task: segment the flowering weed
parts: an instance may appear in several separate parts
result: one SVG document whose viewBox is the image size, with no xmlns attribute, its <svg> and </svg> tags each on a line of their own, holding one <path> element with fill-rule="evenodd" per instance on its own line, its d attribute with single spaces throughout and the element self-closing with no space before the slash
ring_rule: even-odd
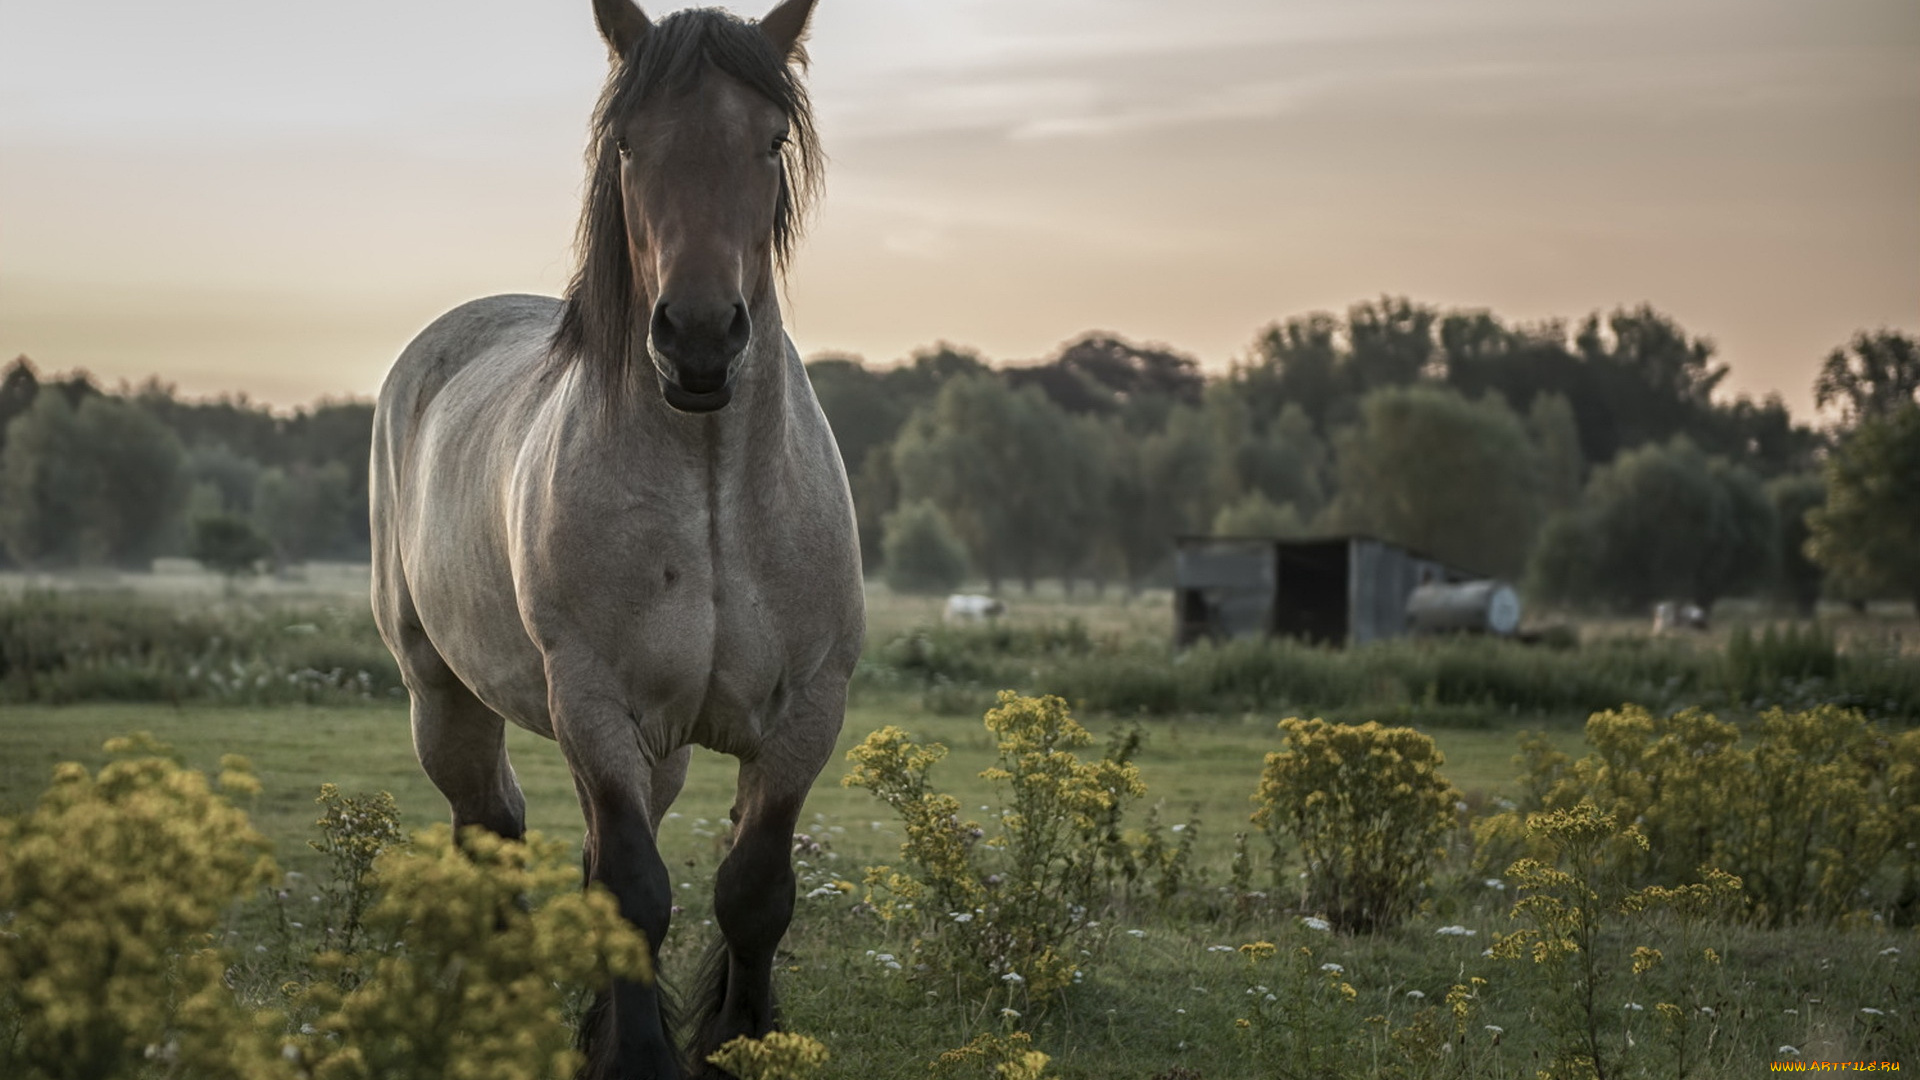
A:
<svg viewBox="0 0 1920 1080">
<path fill-rule="evenodd" d="M 1408 728 L 1390 728 L 1371 722 L 1357 726 L 1291 718 L 1280 721 L 1286 747 L 1267 756 L 1252 821 L 1267 830 L 1274 844 L 1277 888 L 1283 835 L 1296 843 L 1306 864 L 1306 907 L 1323 912 L 1339 930 L 1369 931 L 1394 925 L 1412 910 L 1435 865 L 1445 852 L 1440 843 L 1454 821 L 1459 794 L 1437 770 L 1444 761 L 1430 737 Z"/>
<path fill-rule="evenodd" d="M 827 1063 L 829 1055 L 824 1045 L 808 1036 L 774 1030 L 762 1038 L 736 1037 L 708 1056 L 708 1063 L 718 1066 L 742 1080 L 809 1080 Z"/>
<path fill-rule="evenodd" d="M 983 1032 L 961 1047 L 943 1052 L 928 1068 L 937 1080 L 1044 1080 L 1050 1056 L 1032 1048 L 1031 1036 L 1024 1032 L 1015 1031 L 1003 1036 L 992 1032 Z"/>
<path fill-rule="evenodd" d="M 1594 752 L 1576 761 L 1523 747 L 1526 798 L 1511 814 L 1487 819 L 1477 827 L 1479 843 L 1490 852 L 1513 852 L 1524 812 L 1532 810 L 1565 811 L 1585 802 L 1634 825 L 1645 844 L 1616 845 L 1605 854 L 1610 869 L 1637 884 L 1675 885 L 1704 865 L 1720 866 L 1743 879 L 1752 917 L 1763 924 L 1830 923 L 1873 905 L 1910 920 L 1920 901 L 1920 732 L 1888 733 L 1853 711 L 1827 706 L 1793 714 L 1776 708 L 1763 716 L 1751 748 L 1743 746 L 1740 729 L 1695 708 L 1662 718 L 1637 705 L 1591 716 L 1586 737 Z"/>
<path fill-rule="evenodd" d="M 1005 989 L 1010 1005 L 1042 1001 L 1071 984 L 1080 968 L 1071 950 L 1086 934 L 1106 896 L 1098 866 L 1108 834 L 1128 803 L 1146 792 L 1135 766 L 1106 757 L 1083 762 L 1073 751 L 1091 741 L 1059 698 L 1026 698 L 1005 692 L 984 723 L 997 738 L 998 761 L 980 775 L 1005 787 L 1009 803 L 991 818 L 992 834 L 980 823 L 961 819 L 957 799 L 932 790 L 927 771 L 946 753 L 943 745 L 917 745 L 896 727 L 883 727 L 848 754 L 855 766 L 842 783 L 867 788 L 902 816 L 908 836 L 900 851 L 910 868 L 870 867 L 867 874 L 869 904 L 887 921 L 903 920 L 921 930 L 925 958 L 942 972 L 978 989 Z"/>
<path fill-rule="evenodd" d="M 564 846 L 532 834 L 522 844 L 470 827 L 456 843 L 450 827 L 438 825 L 377 858 L 379 898 L 366 913 L 364 946 L 357 953 L 326 952 L 314 960 L 323 977 L 295 996 L 294 1007 L 314 1031 L 297 1045 L 300 1063 L 317 1080 L 358 1080 L 394 1076 L 435 1076 L 473 1080 L 571 1077 L 581 1062 L 563 1008 L 564 986 L 604 987 L 612 978 L 652 978 L 646 941 L 618 915 L 612 896 L 600 888 L 579 889 L 579 870 L 564 857 Z"/>
<path fill-rule="evenodd" d="M 272 1051 L 248 1035 L 259 1032 L 222 983 L 226 956 L 210 946 L 211 934 L 229 905 L 275 875 L 265 842 L 244 813 L 210 788 L 204 774 L 181 767 L 166 747 L 143 735 L 108 742 L 107 751 L 120 757 L 93 774 L 73 762 L 59 766 L 37 809 L 20 821 L 0 820 L 0 1005 L 18 1024 L 14 1039 L 0 1039 L 0 1074 L 33 1078 L 127 1077 L 145 1060 L 207 1076 L 241 1076 L 271 1067 Z M 228 789 L 248 793 L 259 789 L 241 758 L 224 759 L 222 780 Z"/>
</svg>

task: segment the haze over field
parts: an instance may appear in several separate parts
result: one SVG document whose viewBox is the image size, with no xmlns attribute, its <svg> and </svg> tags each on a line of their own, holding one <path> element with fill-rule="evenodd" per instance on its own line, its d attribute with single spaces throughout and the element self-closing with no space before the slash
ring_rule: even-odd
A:
<svg viewBox="0 0 1920 1080">
<path fill-rule="evenodd" d="M 1532 319 L 1647 301 L 1720 344 L 1732 391 L 1778 391 L 1804 417 L 1818 359 L 1858 328 L 1920 328 L 1920 12 L 1910 0 L 1689 0 L 1539 3 L 1522 0 L 823 0 L 815 18 L 813 91 L 832 164 L 825 204 L 792 275 L 788 322 L 803 352 L 849 351 L 883 363 L 940 338 L 977 347 L 998 361 L 1037 358 L 1087 328 L 1169 343 L 1221 368 L 1272 319 L 1387 293 Z M 585 122 L 606 63 L 586 0 L 551 3 L 344 0 L 321 9 L 230 0 L 87 4 L 9 0 L 0 23 L 0 357 L 26 352 L 45 368 L 87 367 L 108 380 L 159 373 L 191 394 L 240 389 L 281 404 L 372 391 L 407 337 L 447 306 L 491 291 L 559 291 L 569 272 Z"/>
</svg>

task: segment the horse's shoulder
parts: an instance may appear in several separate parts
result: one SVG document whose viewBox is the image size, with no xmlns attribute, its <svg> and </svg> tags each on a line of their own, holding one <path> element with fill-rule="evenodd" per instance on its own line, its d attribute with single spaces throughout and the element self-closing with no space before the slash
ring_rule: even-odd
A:
<svg viewBox="0 0 1920 1080">
<path fill-rule="evenodd" d="M 417 420 L 423 408 L 458 374 L 483 356 L 511 356 L 533 365 L 545 354 L 544 345 L 558 319 L 562 302 L 550 297 L 522 294 L 504 294 L 468 301 L 441 315 L 416 335 L 394 364 L 382 389 L 381 404 L 389 415 L 407 415 Z"/>
</svg>

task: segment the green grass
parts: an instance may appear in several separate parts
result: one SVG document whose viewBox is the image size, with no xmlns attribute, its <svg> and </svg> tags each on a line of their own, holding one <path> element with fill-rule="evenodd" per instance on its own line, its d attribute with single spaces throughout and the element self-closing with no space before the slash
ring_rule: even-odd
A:
<svg viewBox="0 0 1920 1080">
<path fill-rule="evenodd" d="M 75 760 L 94 768 L 107 759 L 100 747 L 108 738 L 145 730 L 171 745 L 192 767 L 212 771 L 223 753 L 243 754 L 253 762 L 264 788 L 251 809 L 257 826 L 276 843 L 276 856 L 291 868 L 306 868 L 313 860 L 304 845 L 317 812 L 312 801 L 321 782 L 335 783 L 344 793 L 391 791 L 410 830 L 446 819 L 446 806 L 414 759 L 405 708 L 393 705 L 335 707 L 88 704 L 62 707 L 8 706 L 0 731 L 0 815 L 28 810 L 57 763 Z M 1147 803 L 1162 802 L 1167 823 L 1201 819 L 1201 862 L 1221 862 L 1231 849 L 1233 832 L 1245 830 L 1265 753 L 1278 748 L 1277 715 L 1142 722 L 1143 744 L 1135 757 L 1150 788 Z M 899 832 L 869 793 L 840 787 L 845 751 L 883 724 L 897 724 L 921 741 L 941 741 L 951 752 L 936 770 L 935 781 L 971 811 L 996 799 L 990 785 L 977 776 L 994 758 L 993 740 L 977 718 L 932 715 L 905 700 L 850 709 L 834 760 L 815 784 L 801 829 L 817 821 L 847 829 L 836 844 L 847 857 L 883 862 L 896 854 Z M 575 843 L 583 821 L 558 747 L 550 741 L 509 726 L 509 753 L 528 801 L 528 827 Z M 660 836 L 669 859 L 705 853 L 731 805 L 735 763 L 723 755 L 696 749 L 685 788 Z M 1508 787 L 1515 773 L 1513 730 L 1439 730 L 1432 733 L 1447 757 L 1446 774 L 1468 795 L 1492 795 Z M 1085 721 L 1100 743 L 1122 722 L 1093 716 Z M 1578 729 L 1561 726 L 1551 736 L 1570 752 L 1579 746 Z"/>
<path fill-rule="evenodd" d="M 1209 1080 L 1272 1080 L 1287 1063 L 1254 1055 L 1234 1026 L 1255 980 L 1288 994 L 1275 963 L 1254 974 L 1229 947 L 1258 939 L 1314 950 L 1313 963 L 1341 963 L 1359 996 L 1335 1018 L 1355 1040 L 1344 1076 L 1375 1076 L 1398 1058 L 1387 1027 L 1404 1027 L 1424 1002 L 1437 1004 L 1450 984 L 1475 975 L 1490 979 L 1469 1035 L 1475 1075 L 1532 1078 L 1545 1042 L 1539 1019 L 1544 990 L 1527 966 L 1488 961 L 1480 953 L 1493 934 L 1508 929 L 1505 894 L 1473 882 L 1450 884 L 1433 911 L 1396 930 L 1367 938 L 1338 938 L 1306 930 L 1289 913 L 1122 907 L 1110 915 L 1095 974 L 1060 1007 L 1021 1020 L 1064 1080 L 1146 1080 L 1179 1065 Z M 410 829 L 443 819 L 446 809 L 413 760 L 404 710 L 394 706 L 160 708 L 132 705 L 9 706 L 0 725 L 0 814 L 28 808 L 58 760 L 99 764 L 103 739 L 143 729 L 174 745 L 191 766 L 212 768 L 222 752 L 250 756 L 264 785 L 252 810 L 287 868 L 316 868 L 307 849 L 319 783 L 330 780 L 346 791 L 391 790 Z M 1782 1043 L 1831 1060 L 1913 1053 L 1914 1036 L 1869 1020 L 1871 1007 L 1903 1024 L 1920 1003 L 1893 947 L 1920 957 L 1920 939 L 1871 928 L 1715 931 L 1727 959 L 1719 1006 L 1728 1019 L 1719 1049 L 1700 1077 L 1752 1076 Z M 920 1080 L 934 1056 L 1002 1023 L 999 1001 L 967 1000 L 907 972 L 887 972 L 868 952 L 904 952 L 905 943 L 840 900 L 803 900 L 778 963 L 788 1025 L 825 1041 L 834 1054 L 829 1079 Z M 1230 719 L 1151 721 L 1137 761 L 1168 823 L 1197 811 L 1203 829 L 1198 861 L 1209 881 L 1221 883 L 1232 831 L 1243 829 L 1262 755 L 1279 743 L 1271 715 Z M 707 897 L 731 793 L 731 761 L 702 751 L 661 838 L 682 907 L 664 957 L 668 975 L 686 975 L 711 932 Z M 894 858 L 899 838 L 894 823 L 865 792 L 840 788 L 838 763 L 821 776 L 801 826 L 829 844 L 802 872 L 803 887 L 830 874 L 856 881 L 864 864 Z M 905 702 L 865 704 L 849 716 L 841 747 L 890 722 L 953 749 L 934 777 L 971 812 L 994 797 L 977 775 L 993 752 L 979 719 L 929 715 Z M 556 746 L 514 730 L 509 745 L 529 800 L 529 824 L 555 837 L 577 839 L 581 820 Z M 1447 774 L 1468 792 L 1496 793 L 1509 784 L 1515 728 L 1433 732 L 1448 757 Z M 1609 1014 L 1642 992 L 1623 969 L 1609 988 Z M 1641 1029 L 1635 1077 L 1673 1074 L 1645 1049 L 1650 1032 Z M 1610 939 L 1623 952 L 1659 930 L 1629 926 Z M 1567 750 L 1578 749 L 1578 730 L 1564 725 L 1549 734 Z M 1474 937 L 1436 935 L 1442 924 L 1466 925 Z M 1505 1028 L 1502 1045 L 1492 1047 L 1484 1023 Z M 1116 723 L 1096 717 L 1088 725 L 1102 738 Z"/>
<path fill-rule="evenodd" d="M 1146 738 L 1135 758 L 1150 789 L 1131 826 L 1156 802 L 1164 825 L 1200 820 L 1195 896 L 1167 910 L 1144 903 L 1114 909 L 1091 976 L 1062 1006 L 1021 1019 L 1065 1080 L 1146 1080 L 1180 1065 L 1208 1080 L 1273 1080 L 1288 1062 L 1253 1057 L 1232 1023 L 1246 1008 L 1245 961 L 1219 949 L 1262 938 L 1345 966 L 1359 996 L 1343 1016 L 1357 1035 L 1344 1076 L 1377 1076 L 1397 1059 L 1388 1032 L 1468 975 L 1491 979 L 1469 1035 L 1473 1066 L 1457 1076 L 1533 1077 L 1544 1062 L 1543 987 L 1533 971 L 1480 956 L 1493 933 L 1507 931 L 1509 894 L 1487 887 L 1457 859 L 1435 884 L 1433 908 L 1404 927 L 1369 938 L 1335 938 L 1305 930 L 1283 904 L 1252 911 L 1223 910 L 1217 902 L 1236 832 L 1244 831 L 1263 757 L 1280 743 L 1274 722 L 1289 713 L 1411 724 L 1429 731 L 1447 758 L 1444 771 L 1476 808 L 1512 789 L 1517 732 L 1541 727 L 1561 750 L 1581 753 L 1581 711 L 1500 705 L 1486 697 L 1564 694 L 1564 679 L 1664 685 L 1667 670 L 1706 670 L 1715 642 L 1650 642 L 1623 631 L 1586 650 L 1545 654 L 1490 643 L 1410 644 L 1351 654 L 1280 650 L 1213 658 L 1209 684 L 1251 701 L 1202 715 L 1178 706 L 1136 721 Z M 88 701 L 120 686 L 117 661 L 80 666 L 64 688 L 81 704 L 0 703 L 0 815 L 28 810 L 60 760 L 100 765 L 104 740 L 143 729 L 174 746 L 191 766 L 211 770 L 225 752 L 252 758 L 264 787 L 250 808 L 286 870 L 317 871 L 320 860 L 309 849 L 318 785 L 331 781 L 344 792 L 391 791 L 410 830 L 446 819 L 446 805 L 415 764 L 404 707 L 378 693 L 322 690 L 311 705 L 276 687 L 266 703 L 208 701 L 186 676 L 197 657 L 223 649 L 263 671 L 297 670 L 316 645 L 355 660 L 367 645 L 363 609 L 350 602 L 330 608 L 332 622 L 254 601 L 232 608 L 209 596 L 174 617 L 143 608 L 111 637 L 95 638 L 91 616 L 120 602 L 113 596 L 10 609 L 53 621 L 100 657 L 131 656 L 130 697 L 152 685 L 190 690 L 179 706 Z M 1167 667 L 1168 597 L 1065 596 L 1050 587 L 1034 600 L 1011 594 L 1011 650 L 972 630 L 944 637 L 982 667 L 978 680 L 929 687 L 890 672 L 889 645 L 938 622 L 939 601 L 874 592 L 869 657 L 839 750 L 889 722 L 951 749 L 933 779 L 971 814 L 1000 800 L 977 774 L 994 756 L 979 716 L 998 680 L 1070 680 L 1121 702 L 1127 685 L 1152 694 Z M 1727 957 L 1719 1009 L 1728 1019 L 1703 1078 L 1754 1075 L 1783 1043 L 1828 1061 L 1903 1054 L 1918 1067 L 1916 980 L 1904 975 L 1920 954 L 1913 931 L 1861 927 L 1718 931 Z M 875 963 L 868 951 L 904 953 L 905 942 L 838 899 L 803 900 L 779 961 L 788 1026 L 825 1040 L 835 1056 L 828 1078 L 922 1080 L 932 1057 L 1001 1022 L 1001 1002 L 974 1000 Z M 711 933 L 708 895 L 732 796 L 733 761 L 697 750 L 685 791 L 659 834 L 682 908 L 664 956 L 668 974 L 684 977 Z M 830 875 L 857 882 L 866 864 L 898 861 L 897 823 L 867 792 L 840 787 L 845 760 L 833 761 L 815 786 L 800 827 L 828 845 L 801 870 L 804 891 Z M 530 827 L 577 844 L 582 820 L 557 746 L 512 728 L 508 745 L 528 799 Z M 1878 644 L 1849 633 L 1849 657 L 1880 665 L 1886 716 L 1920 697 L 1910 639 Z M 1288 705 L 1309 682 L 1354 699 L 1325 709 Z M 1644 1028 L 1630 1076 L 1674 1075 L 1670 1063 L 1648 1054 Z M 1078 708 L 1099 745 L 1128 719 Z M 1622 927 L 1610 941 L 1621 947 L 1662 939 L 1660 926 Z M 1609 988 L 1609 1013 L 1644 992 L 1624 972 Z M 14 639 L 36 647 L 56 637 L 23 620 Z M 207 631 L 208 644 L 192 645 L 175 624 Z M 1474 937 L 1436 935 L 1444 924 L 1471 927 Z M 1051 671 L 1023 649 L 1054 649 Z M 1501 1046 L 1489 1046 L 1484 1023 L 1505 1028 Z M 238 626 L 264 628 L 254 638 L 221 630 Z M 1868 1008 L 1894 1019 L 1879 1032 Z"/>
</svg>

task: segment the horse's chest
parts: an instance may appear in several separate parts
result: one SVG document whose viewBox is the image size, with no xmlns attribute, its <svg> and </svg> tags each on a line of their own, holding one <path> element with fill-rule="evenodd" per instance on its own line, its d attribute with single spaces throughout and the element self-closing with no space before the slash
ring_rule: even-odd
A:
<svg viewBox="0 0 1920 1080">
<path fill-rule="evenodd" d="M 625 678 L 643 708 L 686 738 L 711 744 L 710 731 L 758 729 L 796 662 L 797 641 L 794 613 L 776 602 L 792 585 L 744 553 L 729 554 L 724 545 L 681 542 L 649 545 L 631 570 L 638 587 L 630 589 L 622 654 Z"/>
</svg>

